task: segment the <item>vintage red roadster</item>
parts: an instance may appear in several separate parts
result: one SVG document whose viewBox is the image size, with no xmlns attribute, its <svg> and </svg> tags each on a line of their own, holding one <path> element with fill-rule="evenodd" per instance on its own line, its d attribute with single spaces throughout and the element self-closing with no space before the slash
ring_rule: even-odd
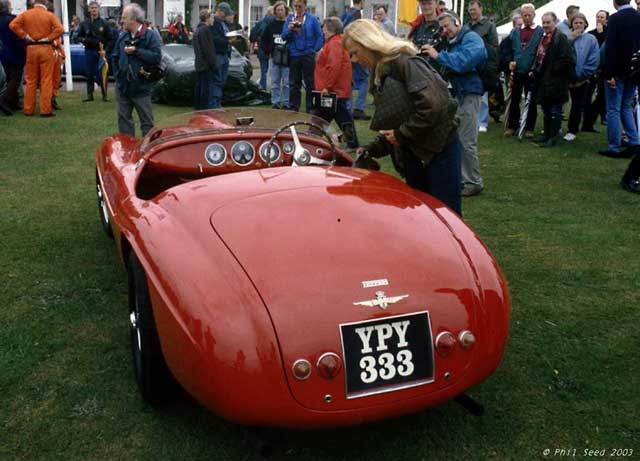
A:
<svg viewBox="0 0 640 461">
<path fill-rule="evenodd" d="M 471 410 L 480 408 L 465 392 L 491 375 L 500 363 L 507 340 L 511 305 L 507 285 L 495 260 L 471 229 L 453 212 L 437 200 L 384 173 L 357 168 L 326 125 L 310 116 L 277 110 L 229 109 L 188 114 L 169 120 L 140 139 L 118 134 L 106 139 L 96 153 L 96 186 L 100 217 L 105 231 L 115 239 L 117 251 L 128 273 L 130 330 L 135 376 L 143 398 L 153 404 L 167 399 L 177 383 L 206 407 L 226 419 L 246 425 L 305 428 L 353 425 L 415 412 L 455 398 Z"/>
</svg>

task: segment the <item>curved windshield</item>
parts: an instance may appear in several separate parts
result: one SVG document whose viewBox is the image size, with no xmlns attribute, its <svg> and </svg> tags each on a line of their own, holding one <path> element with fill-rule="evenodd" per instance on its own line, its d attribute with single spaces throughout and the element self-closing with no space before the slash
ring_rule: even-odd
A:
<svg viewBox="0 0 640 461">
<path fill-rule="evenodd" d="M 325 120 L 319 117 L 305 113 L 266 108 L 246 107 L 231 107 L 225 108 L 189 112 L 172 116 L 158 122 L 152 131 L 147 134 L 143 140 L 141 148 L 143 152 L 157 144 L 170 140 L 199 135 L 213 134 L 232 131 L 273 131 L 296 121 L 311 123 L 320 127 L 330 135 L 334 140 L 339 141 L 337 134 Z M 298 133 L 312 135 L 317 135 L 317 131 L 305 125 L 300 125 L 295 127 Z"/>
</svg>

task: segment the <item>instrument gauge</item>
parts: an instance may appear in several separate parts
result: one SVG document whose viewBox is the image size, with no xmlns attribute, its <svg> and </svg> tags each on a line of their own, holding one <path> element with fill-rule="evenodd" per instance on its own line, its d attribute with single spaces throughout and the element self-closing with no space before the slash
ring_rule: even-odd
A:
<svg viewBox="0 0 640 461">
<path fill-rule="evenodd" d="M 239 141 L 232 146 L 231 152 L 231 156 L 233 160 L 237 165 L 242 166 L 247 165 L 253 161 L 255 157 L 255 152 L 254 148 L 252 144 L 246 141 Z"/>
<path fill-rule="evenodd" d="M 295 149 L 295 147 L 293 143 L 289 142 L 285 142 L 283 145 L 283 150 L 285 154 L 292 155 Z"/>
<path fill-rule="evenodd" d="M 265 162 L 270 163 L 274 163 L 279 159 L 280 155 L 280 148 L 275 142 L 271 144 L 271 148 L 269 149 L 269 142 L 264 142 L 259 149 L 259 154 L 261 159 Z M 269 156 L 266 151 L 269 150 Z"/>
<path fill-rule="evenodd" d="M 210 165 L 214 166 L 218 166 L 224 163 L 227 157 L 227 152 L 225 148 L 221 144 L 215 143 L 207 146 L 204 153 L 205 159 Z"/>
</svg>

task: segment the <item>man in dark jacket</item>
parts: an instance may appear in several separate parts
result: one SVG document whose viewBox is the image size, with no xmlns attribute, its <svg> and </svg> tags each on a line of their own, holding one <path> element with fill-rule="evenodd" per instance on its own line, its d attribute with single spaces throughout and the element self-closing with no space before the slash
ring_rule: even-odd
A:
<svg viewBox="0 0 640 461">
<path fill-rule="evenodd" d="M 267 77 L 269 66 L 269 57 L 265 50 L 265 46 L 269 46 L 262 40 L 262 37 L 269 24 L 274 21 L 273 7 L 269 7 L 264 17 L 253 26 L 250 33 L 249 39 L 253 46 L 257 48 L 257 53 L 260 66 L 260 85 L 261 89 L 266 90 L 267 88 Z"/>
<path fill-rule="evenodd" d="M 532 67 L 537 48 L 543 33 L 542 27 L 534 25 L 535 9 L 532 4 L 524 4 L 521 8 L 523 23 L 521 28 L 513 30 L 510 36 L 512 44 L 512 53 L 513 59 L 509 65 L 509 69 L 513 74 L 513 82 L 507 127 L 504 134 L 508 136 L 513 135 L 519 125 L 520 115 L 520 100 L 524 90 L 525 97 L 532 90 L 531 100 L 535 102 L 535 88 L 533 80 L 529 77 Z M 528 111 L 525 129 L 525 137 L 532 138 L 538 113 L 535 109 Z"/>
<path fill-rule="evenodd" d="M 158 65 L 161 61 L 161 41 L 159 35 L 144 24 L 144 12 L 138 4 L 133 3 L 128 5 L 123 9 L 121 19 L 123 30 L 116 43 L 113 58 L 114 75 L 116 80 L 116 97 L 119 132 L 135 137 L 135 129 L 132 114 L 134 107 L 140 119 L 142 134 L 146 135 L 153 127 L 153 117 L 151 101 L 151 89 L 154 84 L 144 76 L 145 66 Z"/>
<path fill-rule="evenodd" d="M 496 29 L 495 24 L 487 18 L 483 16 L 483 10 L 480 0 L 470 0 L 468 10 L 471 20 L 469 24 L 469 28 L 481 37 L 487 51 L 487 60 L 485 65 L 480 74 L 484 89 L 485 90 L 480 103 L 479 122 L 479 132 L 486 132 L 488 128 L 489 118 L 489 96 L 494 96 L 499 86 L 498 71 L 499 60 L 498 49 L 498 35 Z"/>
<path fill-rule="evenodd" d="M 632 54 L 640 49 L 640 13 L 631 7 L 628 0 L 614 0 L 614 6 L 618 11 L 609 17 L 605 50 L 604 78 L 606 82 L 607 124 L 608 150 L 600 151 L 602 155 L 614 157 L 628 154 L 620 152 L 621 144 L 621 122 L 628 137 L 631 151 L 638 150 L 638 131 L 634 120 L 630 103 L 636 91 L 636 82 L 630 79 L 630 66 Z"/>
<path fill-rule="evenodd" d="M 228 24 L 226 18 L 234 14 L 228 3 L 222 2 L 217 5 L 213 24 L 211 27 L 216 56 L 216 63 L 213 75 L 213 83 L 211 88 L 212 94 L 212 107 L 217 108 L 221 107 L 224 86 L 227 79 L 229 64 L 229 59 L 231 51 L 228 39 L 226 35 L 229 31 Z"/>
<path fill-rule="evenodd" d="M 200 11 L 200 21 L 193 36 L 192 42 L 195 56 L 195 61 L 196 79 L 194 93 L 194 106 L 196 110 L 207 109 L 213 107 L 212 93 L 211 88 L 214 78 L 213 74 L 216 64 L 216 54 L 211 27 L 213 23 L 213 18 L 210 10 L 206 9 Z"/>
<path fill-rule="evenodd" d="M 534 75 L 536 79 L 537 95 L 537 101 L 541 104 L 544 115 L 544 132 L 539 144 L 542 147 L 551 147 L 557 143 L 562 122 L 562 107 L 569 99 L 568 93 L 571 76 L 576 65 L 575 53 L 566 36 L 556 28 L 557 17 L 553 12 L 546 12 L 542 17 L 544 35 L 536 49 Z M 533 107 L 529 110 L 536 111 Z"/>
<path fill-rule="evenodd" d="M 104 58 L 110 53 L 113 48 L 115 36 L 108 22 L 100 17 L 99 5 L 97 1 L 91 1 L 89 4 L 89 18 L 84 21 L 80 24 L 78 35 L 78 39 L 80 43 L 84 44 L 85 50 L 85 63 L 86 75 L 87 95 L 83 100 L 83 102 L 93 101 L 94 81 L 102 82 L 98 74 L 98 68 L 100 57 Z M 103 101 L 107 101 L 106 92 L 103 96 Z"/>
<path fill-rule="evenodd" d="M 18 37 L 9 27 L 9 24 L 16 16 L 11 13 L 12 8 L 9 0 L 0 0 L 0 62 L 4 68 L 6 75 L 7 88 L 0 102 L 12 110 L 19 110 L 19 90 L 21 83 L 23 70 L 26 61 L 25 46 L 25 42 Z"/>
</svg>

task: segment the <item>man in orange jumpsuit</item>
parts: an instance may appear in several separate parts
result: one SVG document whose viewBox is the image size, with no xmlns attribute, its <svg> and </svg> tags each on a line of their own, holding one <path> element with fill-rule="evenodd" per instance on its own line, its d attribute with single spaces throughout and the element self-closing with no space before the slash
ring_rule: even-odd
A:
<svg viewBox="0 0 640 461">
<path fill-rule="evenodd" d="M 55 115 L 51 108 L 53 70 L 55 59 L 52 43 L 63 34 L 64 30 L 62 25 L 55 15 L 47 11 L 46 0 L 34 0 L 34 7 L 22 13 L 11 22 L 9 26 L 14 33 L 27 42 L 27 54 L 25 70 L 26 85 L 24 99 L 24 114 L 28 116 L 34 115 L 37 86 L 40 85 L 40 113 L 42 117 L 50 117 Z"/>
</svg>

